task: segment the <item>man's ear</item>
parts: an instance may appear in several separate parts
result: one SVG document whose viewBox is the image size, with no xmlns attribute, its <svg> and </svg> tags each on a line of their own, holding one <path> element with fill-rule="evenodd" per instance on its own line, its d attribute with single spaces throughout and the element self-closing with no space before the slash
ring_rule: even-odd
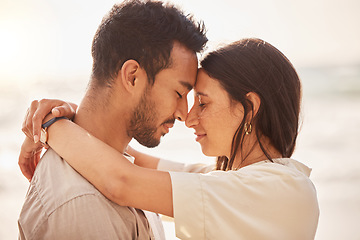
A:
<svg viewBox="0 0 360 240">
<path fill-rule="evenodd" d="M 247 99 L 252 102 L 253 107 L 252 112 L 253 110 L 253 117 L 255 117 L 260 107 L 261 101 L 260 97 L 259 96 L 259 95 L 254 92 L 250 92 L 246 94 Z"/>
<path fill-rule="evenodd" d="M 130 59 L 125 62 L 122 66 L 118 73 L 118 78 L 121 77 L 118 80 L 128 92 L 132 92 L 136 90 L 143 83 L 141 80 L 144 74 L 144 70 L 142 69 L 137 61 Z"/>
</svg>

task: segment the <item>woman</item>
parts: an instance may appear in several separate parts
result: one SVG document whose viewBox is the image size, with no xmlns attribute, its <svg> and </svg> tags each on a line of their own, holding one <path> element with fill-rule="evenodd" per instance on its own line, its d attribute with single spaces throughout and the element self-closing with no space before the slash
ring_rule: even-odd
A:
<svg viewBox="0 0 360 240">
<path fill-rule="evenodd" d="M 130 163 L 120 153 L 88 134 L 85 130 L 66 120 L 60 120 L 49 128 L 48 144 L 74 168 L 111 200 L 121 205 L 125 205 L 160 213 L 174 217 L 177 236 L 182 239 L 314 239 L 319 213 L 315 187 L 308 177 L 311 170 L 304 165 L 290 158 L 294 150 L 298 129 L 301 95 L 301 85 L 297 74 L 289 60 L 276 48 L 260 39 L 245 39 L 226 46 L 209 54 L 202 60 L 195 88 L 195 102 L 186 119 L 186 126 L 195 129 L 196 139 L 201 145 L 203 153 L 208 156 L 217 156 L 216 171 L 211 167 L 195 165 L 188 166 L 147 156 L 130 149 L 129 152 L 135 156 L 137 166 Z M 102 164 L 97 164 L 98 160 L 100 151 Z M 69 106 L 64 113 L 72 113 Z"/>
</svg>

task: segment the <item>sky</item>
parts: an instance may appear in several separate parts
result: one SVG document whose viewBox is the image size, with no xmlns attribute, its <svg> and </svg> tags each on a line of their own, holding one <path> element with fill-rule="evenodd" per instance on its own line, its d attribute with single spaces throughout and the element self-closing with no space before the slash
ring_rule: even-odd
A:
<svg viewBox="0 0 360 240">
<path fill-rule="evenodd" d="M 185 13 L 193 13 L 197 20 L 203 20 L 207 28 L 209 41 L 208 51 L 224 44 L 246 37 L 259 37 L 269 42 L 281 50 L 293 63 L 295 67 L 349 65 L 360 64 L 360 11 L 360 0 L 261 0 L 253 1 L 231 0 L 212 1 L 204 0 L 172 0 L 171 2 L 183 9 Z M 71 0 L 0 0 L 0 83 L 22 83 L 42 78 L 54 78 L 83 76 L 90 74 L 92 61 L 90 51 L 93 36 L 102 18 L 117 1 L 103 0 L 99 1 Z"/>
</svg>

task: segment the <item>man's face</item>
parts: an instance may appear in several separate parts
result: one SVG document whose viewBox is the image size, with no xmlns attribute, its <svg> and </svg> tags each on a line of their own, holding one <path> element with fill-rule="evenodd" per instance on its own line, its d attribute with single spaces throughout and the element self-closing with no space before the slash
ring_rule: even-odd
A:
<svg viewBox="0 0 360 240">
<path fill-rule="evenodd" d="M 195 83 L 197 72 L 197 58 L 195 53 L 189 50 L 180 44 L 175 42 L 170 56 L 172 63 L 170 67 L 159 72 L 155 77 L 155 82 L 153 86 L 148 86 L 144 92 L 144 94 L 133 112 L 130 124 L 129 135 L 134 138 L 141 144 L 148 147 L 156 147 L 160 142 L 160 138 L 169 132 L 169 128 L 173 127 L 175 119 L 182 121 L 186 119 L 188 107 L 187 100 L 187 93 L 191 90 Z"/>
</svg>

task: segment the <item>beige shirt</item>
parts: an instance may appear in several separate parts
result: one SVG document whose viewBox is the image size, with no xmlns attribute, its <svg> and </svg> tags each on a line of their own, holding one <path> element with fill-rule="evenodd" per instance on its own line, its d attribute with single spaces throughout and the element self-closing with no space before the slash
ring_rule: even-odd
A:
<svg viewBox="0 0 360 240">
<path fill-rule="evenodd" d="M 49 149 L 45 154 L 37 167 L 29 188 L 18 222 L 19 230 L 19 239 L 23 240 L 42 239 L 63 240 L 76 239 L 155 239 L 148 222 L 142 210 L 117 205 L 109 200 L 104 196 L 92 185 L 56 154 L 53 150 Z"/>
<path fill-rule="evenodd" d="M 275 163 L 265 161 L 256 163 L 242 168 L 236 171 L 210 171 L 214 166 L 207 167 L 200 165 L 186 165 L 165 160 L 159 160 L 158 170 L 174 171 L 170 173 L 172 183 L 175 229 L 177 237 L 181 239 L 208 239 L 212 240 L 235 239 L 248 239 L 301 240 L 314 239 L 317 227 L 319 215 L 319 210 L 315 187 L 309 179 L 311 169 L 293 159 L 274 159 Z M 188 173 L 191 172 L 203 172 L 201 173 Z"/>
</svg>

